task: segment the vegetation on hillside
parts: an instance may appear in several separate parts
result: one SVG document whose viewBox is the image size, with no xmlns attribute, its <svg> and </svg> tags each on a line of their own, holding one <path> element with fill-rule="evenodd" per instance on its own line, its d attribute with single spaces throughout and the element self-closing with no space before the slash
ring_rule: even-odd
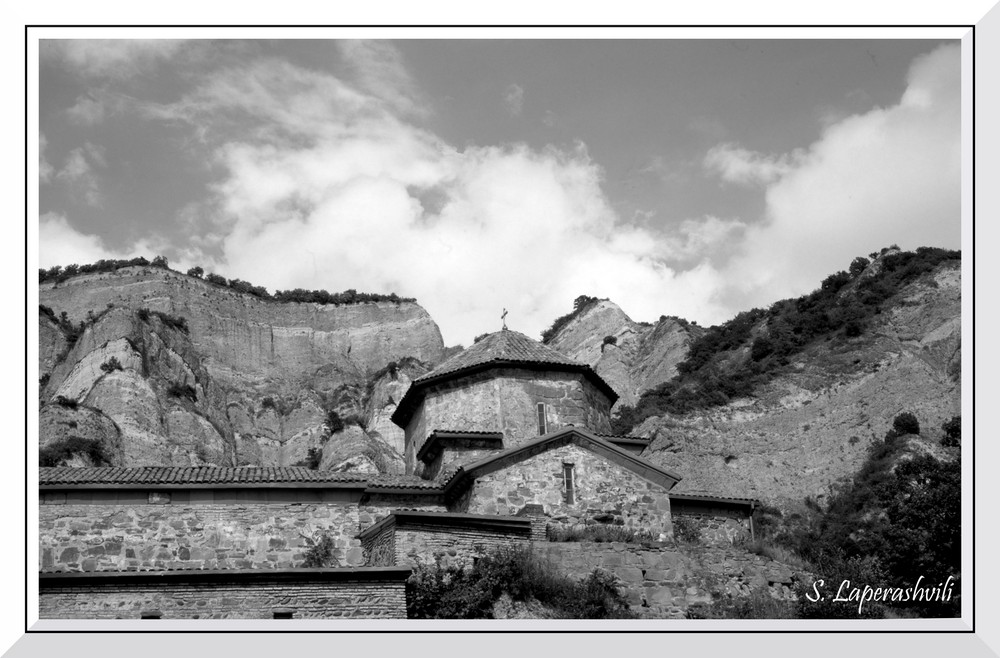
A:
<svg viewBox="0 0 1000 658">
<path fill-rule="evenodd" d="M 546 612 L 560 618 L 595 619 L 633 617 L 624 596 L 620 593 L 614 576 L 597 569 L 580 582 L 563 574 L 551 563 L 524 547 L 501 547 L 477 559 L 471 568 L 464 569 L 454 566 L 418 565 L 406 583 L 407 617 L 413 619 L 486 619 L 494 617 L 494 604 L 506 593 L 512 601 L 541 604 Z"/>
<path fill-rule="evenodd" d="M 765 508 L 755 516 L 755 527 L 769 542 L 785 548 L 806 560 L 828 588 L 836 590 L 845 579 L 859 586 L 886 587 L 938 586 L 952 576 L 953 594 L 949 602 L 904 602 L 865 606 L 872 617 L 880 617 L 888 610 L 903 616 L 958 616 L 960 609 L 961 489 L 959 460 L 944 461 L 927 454 L 915 454 L 905 446 L 915 436 L 907 431 L 913 414 L 899 414 L 884 440 L 871 443 L 865 463 L 852 480 L 835 489 L 825 506 L 807 498 L 807 512 L 785 516 L 774 508 Z M 817 618 L 858 618 L 857 604 L 832 601 L 832 591 L 825 602 L 804 601 L 800 607 L 801 616 Z"/>
<path fill-rule="evenodd" d="M 865 271 L 869 260 L 857 257 L 848 271 L 837 272 L 824 279 L 819 289 L 798 298 L 778 301 L 768 309 L 755 309 L 741 313 L 728 322 L 708 329 L 691 343 L 686 359 L 678 365 L 678 375 L 671 380 L 644 393 L 634 407 L 622 406 L 613 420 L 612 432 L 625 435 L 646 418 L 665 413 L 680 414 L 726 404 L 733 399 L 750 396 L 757 386 L 767 382 L 789 365 L 791 358 L 815 341 L 838 336 L 847 341 L 865 334 L 873 319 L 882 312 L 885 303 L 903 287 L 945 262 L 960 260 L 960 252 L 923 247 L 914 252 L 882 253 L 878 267 Z"/>
<path fill-rule="evenodd" d="M 562 328 L 571 321 L 583 313 L 593 305 L 602 300 L 586 295 L 580 295 L 574 301 L 573 311 L 565 315 L 558 317 L 548 329 L 542 332 L 541 337 L 543 343 L 549 343 Z"/>
<path fill-rule="evenodd" d="M 416 302 L 414 298 L 400 297 L 394 293 L 387 294 L 358 292 L 354 288 L 338 293 L 330 293 L 324 290 L 307 290 L 299 288 L 286 291 L 277 290 L 273 295 L 264 288 L 239 279 L 229 279 L 213 273 L 207 273 L 199 266 L 187 269 L 186 276 L 203 279 L 209 283 L 268 301 L 287 302 L 304 302 L 328 305 L 345 305 L 386 301 L 395 303 Z M 65 267 L 57 266 L 47 269 L 39 269 L 39 283 L 49 283 L 60 284 L 75 276 L 80 275 L 116 271 L 123 268 L 140 266 L 157 267 L 182 274 L 169 267 L 168 260 L 162 256 L 158 256 L 151 261 L 141 257 L 126 260 L 104 259 L 92 264 L 82 265 L 72 264 Z"/>
</svg>

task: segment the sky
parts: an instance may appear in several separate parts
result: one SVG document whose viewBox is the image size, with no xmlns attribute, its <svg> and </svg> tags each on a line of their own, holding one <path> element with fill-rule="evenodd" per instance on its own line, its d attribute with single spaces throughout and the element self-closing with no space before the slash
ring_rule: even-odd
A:
<svg viewBox="0 0 1000 658">
<path fill-rule="evenodd" d="M 612 299 L 638 322 L 675 314 L 706 326 L 818 287 L 823 278 L 883 246 L 960 248 L 960 58 L 958 42 L 894 40 L 618 40 L 177 41 L 42 40 L 39 69 L 39 266 L 164 254 L 175 270 L 199 265 L 208 271 L 274 289 L 356 290 L 414 296 L 439 324 L 446 344 L 471 344 L 473 336 L 500 328 L 503 308 L 510 327 L 536 337 L 581 294 Z"/>
</svg>

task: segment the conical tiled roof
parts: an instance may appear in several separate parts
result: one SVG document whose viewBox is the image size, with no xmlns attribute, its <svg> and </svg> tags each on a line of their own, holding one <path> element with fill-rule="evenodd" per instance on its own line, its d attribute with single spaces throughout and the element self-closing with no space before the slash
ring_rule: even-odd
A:
<svg viewBox="0 0 1000 658">
<path fill-rule="evenodd" d="M 566 356 L 516 331 L 502 330 L 486 336 L 465 350 L 445 361 L 432 371 L 415 380 L 417 382 L 433 379 L 444 375 L 495 362 L 528 364 L 526 363 L 556 365 L 579 366 L 585 365 Z"/>
<path fill-rule="evenodd" d="M 613 404 L 618 398 L 617 393 L 588 365 L 574 360 L 549 347 L 518 332 L 505 329 L 486 336 L 465 350 L 442 363 L 432 371 L 414 380 L 399 404 L 392 417 L 392 421 L 403 428 L 422 399 L 423 390 L 434 384 L 493 368 L 510 367 L 544 371 L 580 372 L 598 388 L 606 394 Z"/>
</svg>

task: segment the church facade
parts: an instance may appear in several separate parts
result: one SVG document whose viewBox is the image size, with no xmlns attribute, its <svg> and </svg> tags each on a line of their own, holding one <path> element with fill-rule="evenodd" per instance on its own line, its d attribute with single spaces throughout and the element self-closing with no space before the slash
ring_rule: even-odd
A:
<svg viewBox="0 0 1000 658">
<path fill-rule="evenodd" d="M 405 475 L 318 472 L 303 468 L 40 468 L 40 597 L 42 618 L 206 618 L 405 617 L 404 582 L 414 564 L 443 559 L 466 563 L 496 546 L 544 542 L 556 531 L 600 523 L 634 530 L 665 544 L 673 542 L 672 497 L 690 516 L 728 519 L 726 539 L 747 529 L 755 501 L 670 493 L 681 476 L 641 458 L 647 439 L 610 436 L 610 410 L 618 396 L 594 370 L 507 328 L 487 336 L 412 383 L 391 419 L 405 431 Z M 331 547 L 335 567 L 304 568 L 309 550 L 323 540 Z"/>
</svg>

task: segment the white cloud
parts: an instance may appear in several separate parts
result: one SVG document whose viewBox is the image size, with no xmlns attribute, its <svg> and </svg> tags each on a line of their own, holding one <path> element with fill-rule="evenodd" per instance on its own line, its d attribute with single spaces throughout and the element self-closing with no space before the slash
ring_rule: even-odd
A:
<svg viewBox="0 0 1000 658">
<path fill-rule="evenodd" d="M 581 293 L 613 298 L 637 318 L 656 318 L 664 311 L 663 299 L 670 299 L 670 311 L 697 315 L 714 274 L 703 266 L 681 275 L 661 264 L 676 249 L 688 257 L 716 231 L 719 220 L 688 227 L 685 239 L 673 246 L 616 216 L 601 188 L 602 172 L 579 143 L 574 148 L 533 150 L 525 145 L 452 147 L 435 135 L 405 122 L 380 99 L 362 92 L 336 78 L 273 60 L 215 73 L 179 104 L 146 108 L 150 116 L 186 121 L 205 130 L 206 142 L 227 174 L 213 188 L 214 200 L 197 211 L 215 210 L 209 223 L 219 235 L 220 273 L 277 289 L 295 288 L 362 289 L 417 297 L 439 323 L 448 343 L 470 343 L 473 336 L 498 327 L 500 308 L 509 308 L 508 325 L 536 336 Z"/>
<path fill-rule="evenodd" d="M 503 97 L 503 102 L 505 110 L 512 116 L 516 117 L 522 115 L 524 100 L 524 90 L 519 84 L 511 84 L 504 90 Z"/>
<path fill-rule="evenodd" d="M 717 175 L 727 182 L 746 186 L 770 184 L 793 169 L 802 156 L 801 152 L 778 155 L 755 153 L 732 143 L 724 143 L 716 146 L 709 150 L 703 161 L 706 170 Z"/>
<path fill-rule="evenodd" d="M 83 146 L 72 150 L 69 154 L 62 169 L 55 175 L 56 179 L 68 183 L 74 191 L 82 196 L 88 205 L 98 207 L 103 204 L 103 196 L 98 178 L 94 171 L 95 167 L 104 169 L 107 165 L 103 148 L 88 142 Z"/>
<path fill-rule="evenodd" d="M 405 115 L 426 116 L 431 111 L 427 101 L 420 93 L 406 68 L 400 53 L 390 42 L 377 40 L 345 40 L 336 42 L 341 53 L 352 66 L 360 87 L 374 96 L 388 103 L 391 108 Z"/>
<path fill-rule="evenodd" d="M 852 259 L 896 242 L 905 249 L 927 246 L 960 247 L 960 62 L 958 46 L 943 46 L 912 64 L 906 90 L 898 104 L 849 117 L 827 127 L 820 138 L 766 189 L 766 221 L 747 230 L 741 256 L 724 269 L 726 288 L 720 292 L 720 301 L 734 310 L 764 304 L 814 289 L 825 276 L 847 267 Z"/>
<path fill-rule="evenodd" d="M 45 159 L 45 152 L 47 145 L 47 140 L 44 133 L 39 133 L 39 178 L 41 183 L 46 183 L 50 181 L 54 173 L 54 167 Z"/>
<path fill-rule="evenodd" d="M 180 40 L 157 39 L 143 40 L 55 40 L 47 39 L 40 42 L 40 55 L 43 60 L 58 61 L 84 76 L 123 79 L 130 77 L 176 54 L 185 43 Z"/>
<path fill-rule="evenodd" d="M 95 236 L 83 234 L 73 228 L 64 216 L 54 213 L 46 213 L 40 219 L 39 241 L 40 249 L 39 263 L 41 267 L 48 268 L 56 265 L 81 264 L 90 263 L 102 259 L 120 257 L 106 249 L 100 239 Z"/>
</svg>

